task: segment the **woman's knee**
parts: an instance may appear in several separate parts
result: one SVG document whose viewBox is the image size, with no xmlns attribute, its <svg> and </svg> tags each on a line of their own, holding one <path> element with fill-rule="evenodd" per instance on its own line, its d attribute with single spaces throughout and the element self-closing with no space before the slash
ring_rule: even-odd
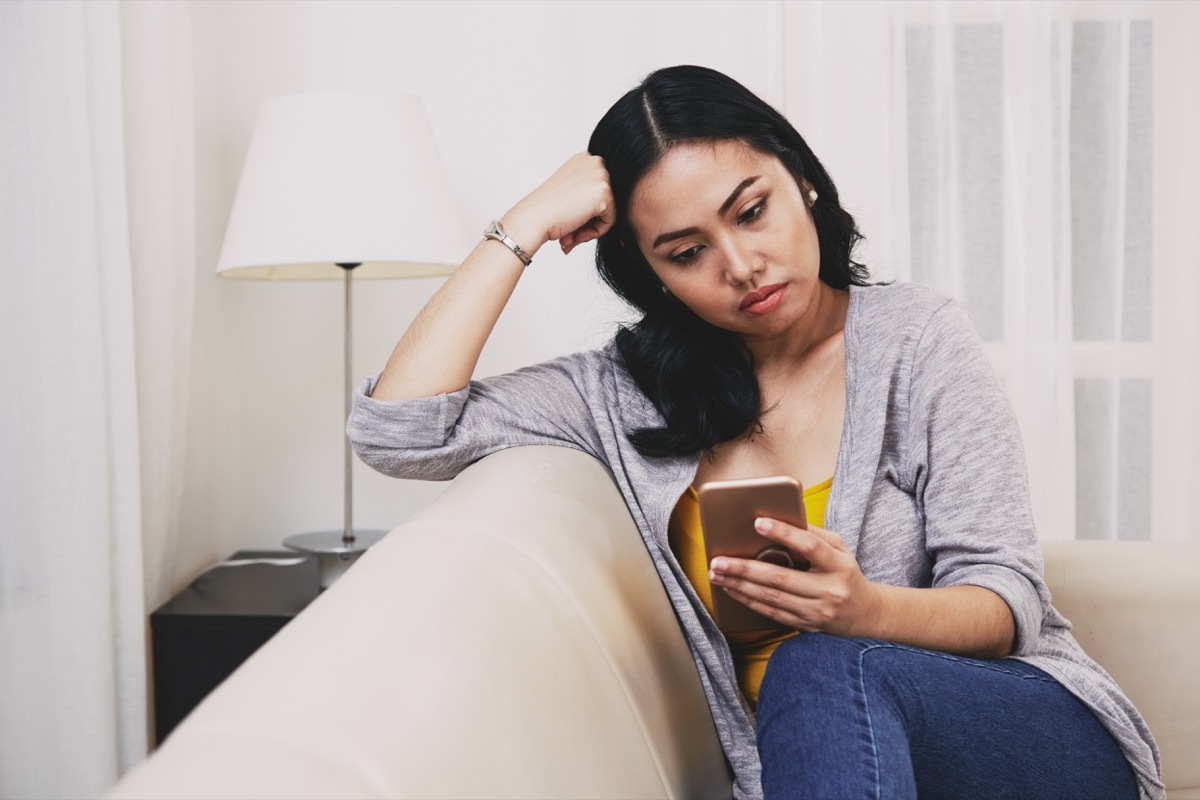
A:
<svg viewBox="0 0 1200 800">
<path fill-rule="evenodd" d="M 873 640 L 843 637 L 824 633 L 802 633 L 783 641 L 768 659 L 767 673 L 768 679 L 772 671 L 792 673 L 798 671 L 808 674 L 819 673 L 821 668 L 859 661 L 863 652 L 878 644 Z"/>
<path fill-rule="evenodd" d="M 778 646 L 769 659 L 759 694 L 760 707 L 769 696 L 781 693 L 790 696 L 804 693 L 807 689 L 822 690 L 834 676 L 852 673 L 859 669 L 863 653 L 878 645 L 874 640 L 851 638 L 821 633 L 802 633 L 786 640 Z"/>
</svg>

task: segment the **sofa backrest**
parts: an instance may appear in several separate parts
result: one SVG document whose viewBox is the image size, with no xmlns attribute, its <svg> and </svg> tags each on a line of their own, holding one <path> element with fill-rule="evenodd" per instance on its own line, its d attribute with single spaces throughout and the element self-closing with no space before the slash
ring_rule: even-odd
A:
<svg viewBox="0 0 1200 800">
<path fill-rule="evenodd" d="M 1086 652 L 1109 672 L 1141 712 L 1160 746 L 1164 779 L 1171 797 L 1200 798 L 1200 571 L 1200 543 L 1093 541 L 1044 541 L 1046 579 L 1054 606 L 1073 622 L 1072 632 Z"/>
</svg>

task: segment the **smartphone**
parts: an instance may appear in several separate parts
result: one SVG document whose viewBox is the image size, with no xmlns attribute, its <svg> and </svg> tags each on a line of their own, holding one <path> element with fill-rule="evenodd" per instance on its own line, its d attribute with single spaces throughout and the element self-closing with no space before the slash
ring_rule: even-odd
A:
<svg viewBox="0 0 1200 800">
<path fill-rule="evenodd" d="M 753 526 L 759 516 L 776 519 L 800 528 L 807 528 L 801 483 L 788 475 L 768 477 L 708 482 L 697 489 L 701 521 L 708 562 L 719 555 L 761 561 L 798 569 L 808 569 L 810 565 L 799 555 L 758 533 Z M 719 627 L 726 633 L 775 629 L 783 626 L 755 612 L 714 585 L 712 593 L 714 616 Z"/>
</svg>

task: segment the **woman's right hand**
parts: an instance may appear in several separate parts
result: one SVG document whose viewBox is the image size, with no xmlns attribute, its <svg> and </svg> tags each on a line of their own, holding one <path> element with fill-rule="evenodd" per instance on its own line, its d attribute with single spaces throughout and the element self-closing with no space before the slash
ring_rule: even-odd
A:
<svg viewBox="0 0 1200 800">
<path fill-rule="evenodd" d="M 537 248 L 546 241 L 558 241 L 563 252 L 568 253 L 576 246 L 598 238 L 611 228 L 615 220 L 614 202 L 608 173 L 602 158 L 583 151 L 572 156 L 542 184 L 531 192 L 502 217 L 501 224 L 512 238 L 528 250 Z"/>
</svg>

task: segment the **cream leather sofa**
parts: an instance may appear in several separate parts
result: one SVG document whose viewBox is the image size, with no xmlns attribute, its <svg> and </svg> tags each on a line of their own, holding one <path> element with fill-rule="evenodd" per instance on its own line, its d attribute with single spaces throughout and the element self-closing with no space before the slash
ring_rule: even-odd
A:
<svg viewBox="0 0 1200 800">
<path fill-rule="evenodd" d="M 155 753 L 112 788 L 110 798 L 484 798 L 700 798 L 729 796 L 730 782 L 691 657 L 635 528 L 607 471 L 594 459 L 566 448 L 526 447 L 496 453 L 465 471 L 431 504 L 393 532 L 207 698 Z M 1058 607 L 1073 620 L 1081 643 L 1110 670 L 1143 711 L 1160 742 L 1171 798 L 1200 797 L 1200 585 L 1200 547 L 1167 544 L 1047 542 L 1047 574 Z"/>
</svg>

